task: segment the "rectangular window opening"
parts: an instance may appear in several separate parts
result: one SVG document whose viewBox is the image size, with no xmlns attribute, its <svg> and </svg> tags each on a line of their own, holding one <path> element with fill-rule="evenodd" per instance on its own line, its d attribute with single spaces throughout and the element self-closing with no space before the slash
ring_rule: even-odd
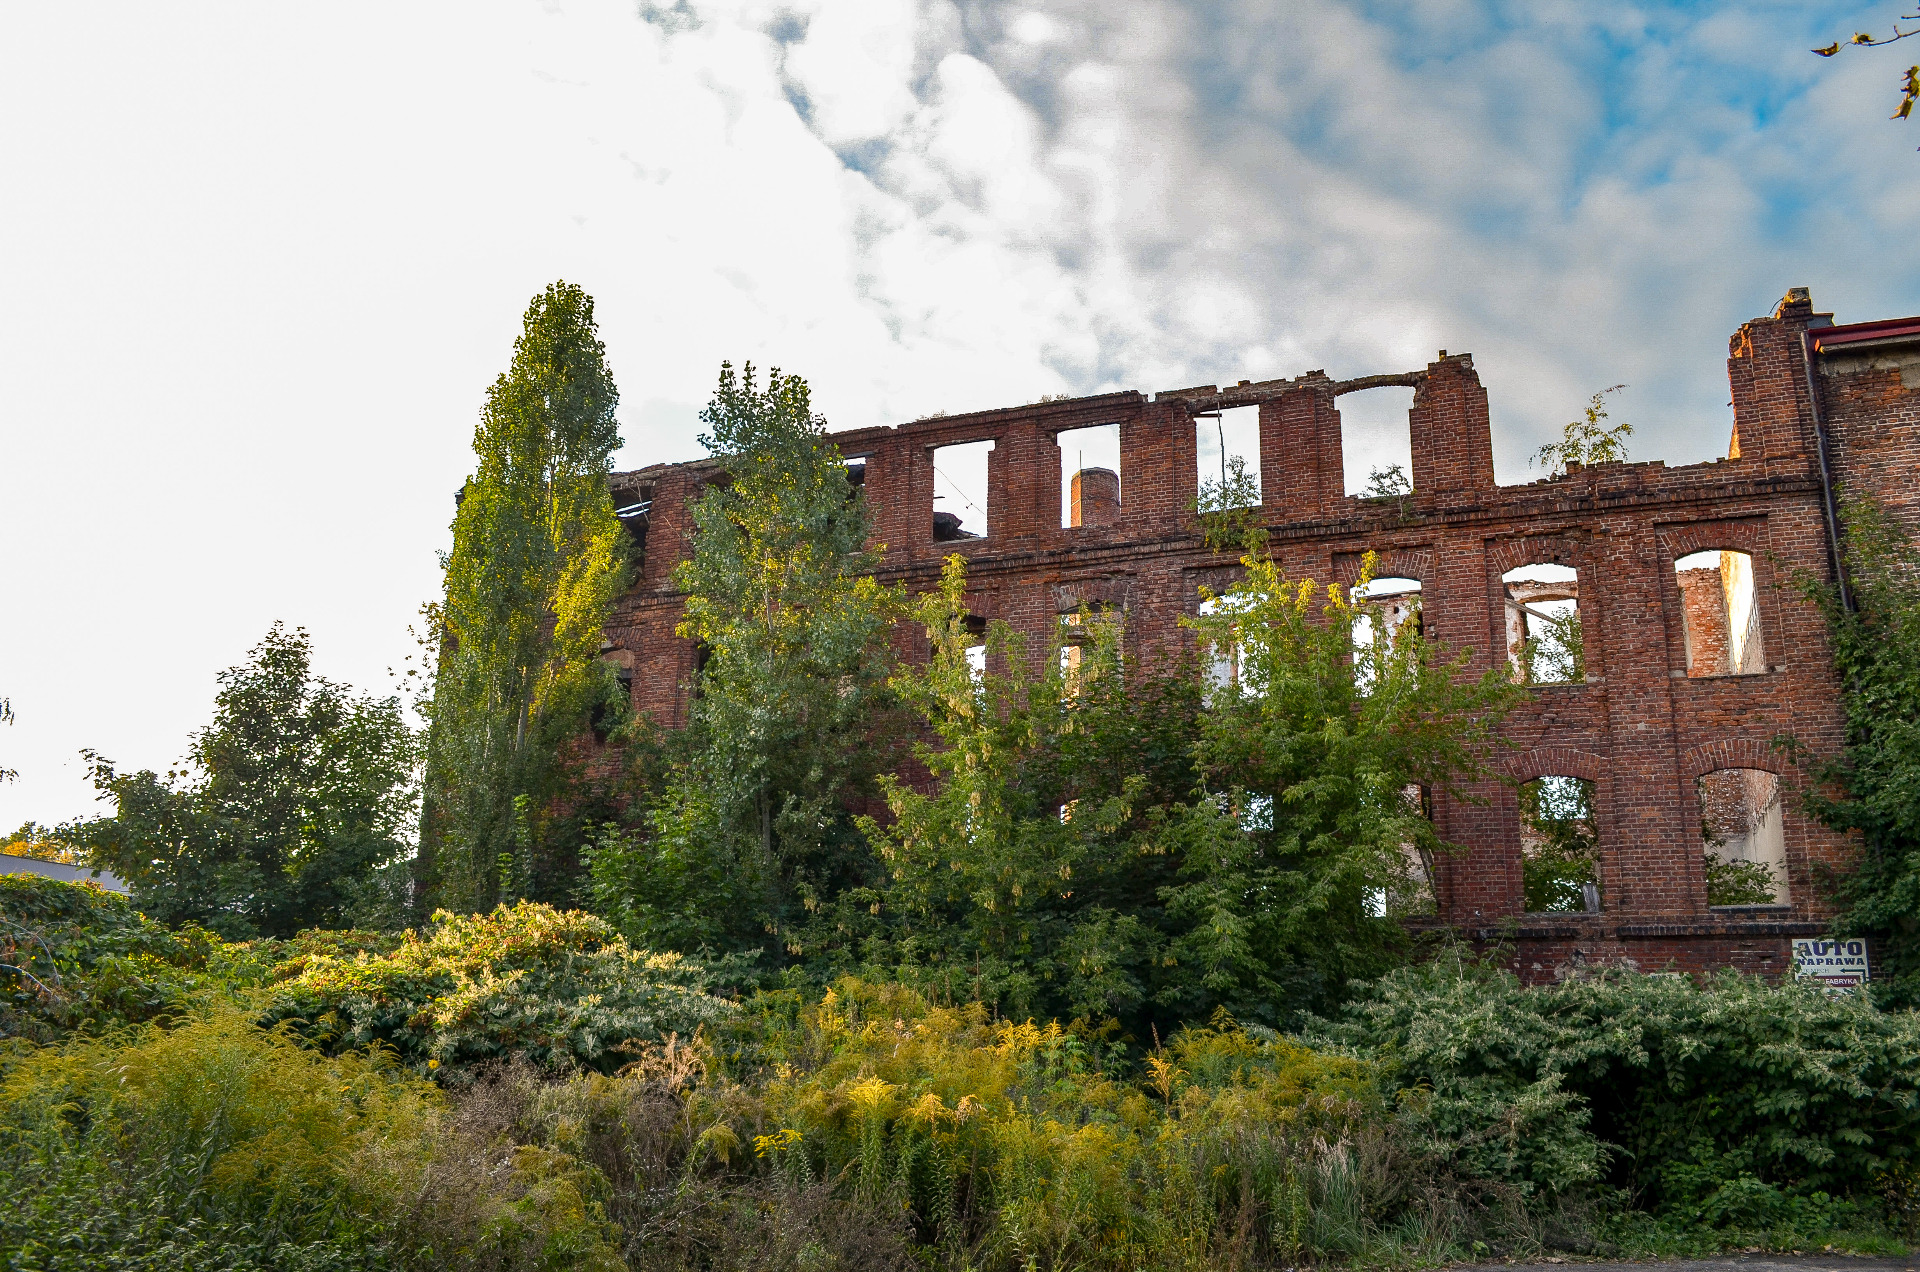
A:
<svg viewBox="0 0 1920 1272">
<path fill-rule="evenodd" d="M 1696 792 L 1700 808 L 1706 887 L 1709 907 L 1788 905 L 1785 844 L 1780 779 L 1773 773 L 1754 769 L 1720 769 L 1696 778 Z"/>
<path fill-rule="evenodd" d="M 1524 783 L 1519 790 L 1524 908 L 1527 913 L 1599 913 L 1601 906 L 1598 848 L 1594 810 L 1595 782 L 1585 778 L 1549 774 Z"/>
<path fill-rule="evenodd" d="M 1409 416 L 1414 392 L 1408 387 L 1387 386 L 1344 394 L 1337 399 L 1341 431 L 1345 494 L 1369 498 L 1398 498 L 1412 493 L 1412 465 Z"/>
<path fill-rule="evenodd" d="M 933 448 L 932 457 L 934 472 L 933 537 L 936 543 L 984 538 L 989 534 L 989 457 L 995 445 L 992 439 Z"/>
<path fill-rule="evenodd" d="M 1688 678 L 1765 673 L 1767 666 L 1756 601 L 1752 559 L 1748 553 L 1728 550 L 1707 550 L 1681 557 L 1675 561 L 1676 583 L 1680 592 Z"/>
<path fill-rule="evenodd" d="M 1061 460 L 1061 524 L 1063 528 L 1099 527 L 1111 524 L 1118 517 L 1122 501 L 1120 440 L 1118 423 L 1063 431 L 1056 438 Z"/>
<path fill-rule="evenodd" d="M 1510 666 L 1515 683 L 1530 685 L 1582 683 L 1586 680 L 1578 572 L 1572 567 L 1550 563 L 1536 563 L 1510 570 L 1502 575 L 1505 597 L 1505 626 Z"/>
<path fill-rule="evenodd" d="M 1200 511 L 1217 511 L 1258 506 L 1262 500 L 1258 406 L 1232 408 L 1196 416 L 1196 465 Z"/>
</svg>

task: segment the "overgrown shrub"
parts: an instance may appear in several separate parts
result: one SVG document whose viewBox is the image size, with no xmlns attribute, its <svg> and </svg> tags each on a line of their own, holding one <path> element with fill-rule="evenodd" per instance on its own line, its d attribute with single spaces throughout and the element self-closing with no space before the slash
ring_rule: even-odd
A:
<svg viewBox="0 0 1920 1272">
<path fill-rule="evenodd" d="M 688 1034 L 729 1015 L 729 1005 L 701 990 L 699 966 L 676 955 L 632 950 L 606 922 L 584 913 L 523 901 L 485 915 L 458 916 L 439 911 L 425 933 L 407 932 L 388 948 L 304 949 L 285 966 L 293 975 L 278 987 L 264 1020 L 296 1022 L 305 1038 L 335 1054 L 380 1042 L 421 1073 L 434 1069 L 458 1082 L 475 1063 L 519 1055 L 546 1069 L 576 1065 L 611 1071 L 629 1058 L 635 1044 Z"/>
<path fill-rule="evenodd" d="M 206 989 L 264 978 L 265 969 L 245 947 L 231 946 L 192 924 L 174 931 L 144 918 L 125 898 L 90 883 L 72 884 L 34 874 L 0 875 L 0 1037 L 53 1041 L 78 1028 L 97 1029 L 175 1015 Z"/>
<path fill-rule="evenodd" d="M 1612 972 L 1547 988 L 1523 988 L 1512 975 L 1445 959 L 1383 978 L 1373 996 L 1319 1036 L 1387 1062 L 1432 1145 L 1474 1175 L 1506 1180 L 1533 1195 L 1564 1193 L 1589 1183 L 1611 1183 L 1656 1213 L 1715 1228 L 1768 1229 L 1804 1220 L 1829 1227 L 1839 1216 L 1821 1210 L 1840 1197 L 1870 1198 L 1877 1180 L 1906 1168 L 1920 1149 L 1920 1016 L 1880 1012 L 1861 996 L 1833 996 L 1803 983 L 1774 984 L 1728 972 L 1708 980 Z"/>
</svg>

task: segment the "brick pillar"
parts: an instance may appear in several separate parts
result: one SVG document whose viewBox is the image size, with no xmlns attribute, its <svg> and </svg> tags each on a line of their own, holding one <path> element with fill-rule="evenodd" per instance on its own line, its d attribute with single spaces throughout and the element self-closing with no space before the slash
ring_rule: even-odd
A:
<svg viewBox="0 0 1920 1272">
<path fill-rule="evenodd" d="M 1263 402 L 1259 410 L 1263 506 L 1283 520 L 1304 520 L 1337 513 L 1344 498 L 1344 474 L 1340 421 L 1327 375 L 1317 371 L 1302 377 L 1277 397 Z"/>
<path fill-rule="evenodd" d="M 1780 468 L 1783 474 L 1799 474 L 1816 453 L 1812 418 L 1807 398 L 1805 366 L 1801 350 L 1801 335 L 1816 319 L 1807 289 L 1795 287 L 1781 300 L 1773 316 L 1744 323 L 1730 341 L 1728 368 L 1735 419 L 1733 448 L 1741 459 L 1762 461 L 1769 469 Z"/>
<path fill-rule="evenodd" d="M 1495 485 L 1487 398 L 1468 355 L 1456 355 L 1431 363 L 1415 392 L 1409 423 L 1416 507 L 1423 510 L 1479 503 L 1491 494 Z"/>
<path fill-rule="evenodd" d="M 1197 497 L 1196 444 L 1193 419 L 1183 401 L 1173 399 L 1151 403 L 1121 421 L 1122 478 L 1125 484 L 1120 523 L 1159 535 L 1169 533 L 1173 527 L 1191 525 L 1191 509 Z"/>
</svg>

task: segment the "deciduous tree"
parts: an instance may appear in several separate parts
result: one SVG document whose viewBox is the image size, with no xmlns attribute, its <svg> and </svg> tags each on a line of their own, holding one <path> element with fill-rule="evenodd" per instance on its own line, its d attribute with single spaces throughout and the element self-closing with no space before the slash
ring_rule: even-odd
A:
<svg viewBox="0 0 1920 1272">
<path fill-rule="evenodd" d="M 673 749 L 665 791 L 642 830 L 608 836 L 594 857 L 594 894 L 637 942 L 656 948 L 801 949 L 794 930 L 809 910 L 865 877 L 868 860 L 850 806 L 874 794 L 872 781 L 888 741 L 881 722 L 891 652 L 888 637 L 901 601 L 897 592 L 876 582 L 866 508 L 800 377 L 772 370 L 762 387 L 749 364 L 741 373 L 723 363 L 716 393 L 701 417 L 710 430 L 702 438 L 723 474 L 694 504 L 691 555 L 676 568 L 675 581 L 688 598 L 679 634 L 699 643 L 703 660 L 688 728 Z"/>
<path fill-rule="evenodd" d="M 242 665 L 221 672 L 213 722 L 195 735 L 189 758 L 178 771 L 121 773 L 103 756 L 86 751 L 100 797 L 115 802 L 113 815 L 62 827 L 58 837 L 83 846 L 91 863 L 129 881 L 137 906 L 161 922 L 197 921 L 230 937 L 287 936 L 303 928 L 348 923 L 375 870 L 403 856 L 415 813 L 417 744 L 396 697 L 376 698 L 313 674 L 308 634 L 275 624 Z"/>
</svg>

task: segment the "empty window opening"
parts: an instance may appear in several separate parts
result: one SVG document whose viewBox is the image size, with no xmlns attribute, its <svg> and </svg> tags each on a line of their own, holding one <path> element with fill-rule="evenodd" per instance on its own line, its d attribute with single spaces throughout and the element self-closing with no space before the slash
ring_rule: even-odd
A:
<svg viewBox="0 0 1920 1272">
<path fill-rule="evenodd" d="M 1437 914 L 1434 865 L 1431 853 L 1411 838 L 1401 842 L 1398 858 L 1390 864 L 1393 874 L 1383 885 L 1368 889 L 1365 896 L 1365 911 L 1370 917 L 1387 918 L 1429 917 Z M 1403 788 L 1400 794 L 1405 812 L 1430 822 L 1432 817 L 1430 791 L 1417 783 Z"/>
<path fill-rule="evenodd" d="M 1344 394 L 1337 399 L 1342 441 L 1345 494 L 1382 499 L 1410 494 L 1412 466 L 1409 416 L 1414 390 L 1406 387 L 1388 386 Z"/>
<path fill-rule="evenodd" d="M 1359 611 L 1354 620 L 1353 647 L 1356 682 L 1361 692 L 1369 692 L 1380 671 L 1380 664 L 1407 623 L 1413 624 L 1407 633 L 1416 634 L 1423 630 L 1420 610 L 1421 582 L 1400 576 L 1371 579 L 1364 588 L 1356 587 L 1350 591 L 1351 600 Z"/>
<path fill-rule="evenodd" d="M 1119 425 L 1109 424 L 1061 432 L 1055 439 L 1060 450 L 1062 499 L 1061 526 L 1070 528 L 1106 526 L 1118 518 L 1122 500 Z"/>
<path fill-rule="evenodd" d="M 1708 902 L 1710 906 L 1776 905 L 1788 903 L 1781 784 L 1776 774 L 1754 769 L 1721 769 L 1698 777 L 1695 791 L 1699 800 Z"/>
<path fill-rule="evenodd" d="M 857 488 L 864 486 L 869 456 L 844 456 L 845 471 L 849 484 Z"/>
<path fill-rule="evenodd" d="M 934 488 L 933 536 L 936 541 L 952 541 L 986 537 L 989 532 L 989 456 L 995 446 L 992 439 L 935 448 L 933 452 Z"/>
<path fill-rule="evenodd" d="M 1524 908 L 1527 913 L 1598 913 L 1601 907 L 1593 781 L 1572 776 L 1543 776 L 1523 784 L 1519 791 Z"/>
<path fill-rule="evenodd" d="M 969 614 L 962 620 L 967 642 L 965 656 L 972 681 L 977 686 L 984 684 L 987 656 L 987 621 L 983 618 Z"/>
<path fill-rule="evenodd" d="M 1117 661 L 1120 655 L 1121 619 L 1119 612 L 1108 607 L 1063 614 L 1059 616 L 1059 663 L 1065 694 L 1077 698 L 1087 682 L 1086 677 L 1094 672 L 1102 656 Z"/>
<path fill-rule="evenodd" d="M 1505 625 L 1510 664 L 1515 681 L 1522 684 L 1579 683 L 1585 681 L 1584 652 L 1581 625 L 1578 576 L 1575 568 L 1554 564 L 1529 564 L 1502 574 L 1505 596 Z"/>
<path fill-rule="evenodd" d="M 1245 663 L 1236 622 L 1224 626 L 1212 627 L 1201 635 L 1201 657 L 1205 689 L 1208 694 L 1224 691 L 1257 693 L 1256 677 Z M 1199 612 L 1202 617 L 1226 619 L 1249 604 L 1248 599 L 1234 595 L 1210 596 L 1200 603 Z"/>
<path fill-rule="evenodd" d="M 1196 460 L 1200 511 L 1214 511 L 1257 506 L 1261 501 L 1260 442 L 1258 407 L 1248 406 L 1196 416 Z"/>
<path fill-rule="evenodd" d="M 616 492 L 615 499 L 616 504 L 615 513 L 632 541 L 631 556 L 636 565 L 635 576 L 636 586 L 644 569 L 645 551 L 654 489 L 650 485 L 629 491 Z"/>
<path fill-rule="evenodd" d="M 1767 670 L 1756 602 L 1752 558 L 1744 552 L 1711 549 L 1680 558 L 1675 562 L 1676 580 L 1681 597 L 1688 677 L 1759 673 Z"/>
</svg>

